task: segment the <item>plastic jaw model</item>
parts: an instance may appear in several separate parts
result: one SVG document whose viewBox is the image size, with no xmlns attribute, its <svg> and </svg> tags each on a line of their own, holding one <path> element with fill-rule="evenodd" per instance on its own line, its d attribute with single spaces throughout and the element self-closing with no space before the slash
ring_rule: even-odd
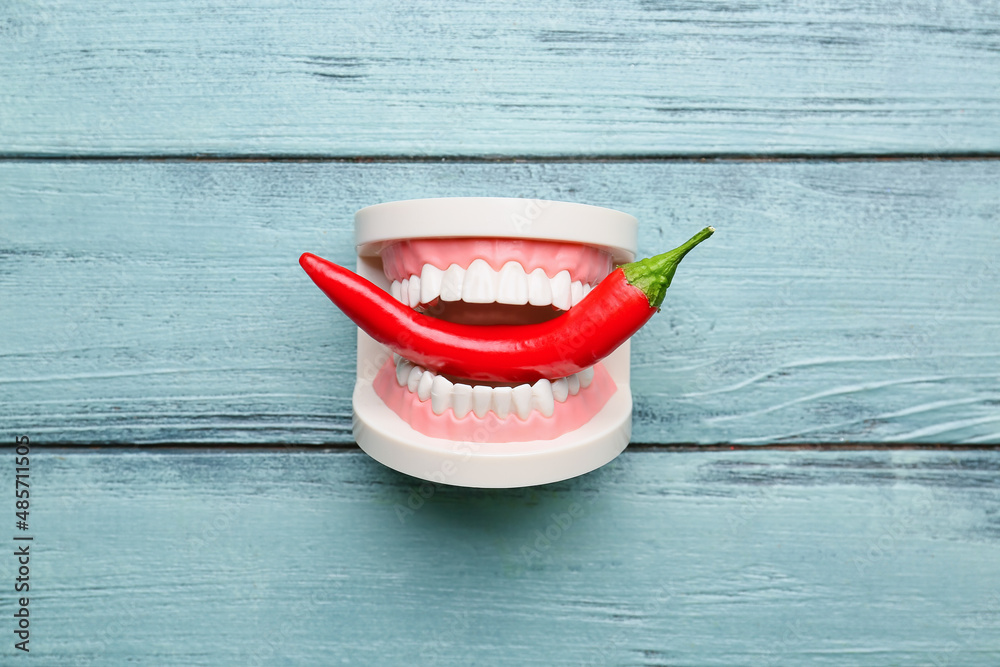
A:
<svg viewBox="0 0 1000 667">
<path fill-rule="evenodd" d="M 360 447 L 375 459 L 396 470 L 430 481 L 470 487 L 519 487 L 559 481 L 591 471 L 615 458 L 628 444 L 631 426 L 629 342 L 593 366 L 565 377 L 543 378 L 530 383 L 476 381 L 434 372 L 393 353 L 359 329 L 356 385 L 353 396 L 355 437 Z M 359 273 L 411 308 L 445 320 L 483 326 L 538 323 L 572 308 L 617 265 L 634 259 L 637 225 L 634 217 L 614 210 L 574 203 L 508 198 L 448 198 L 390 202 L 362 209 L 355 214 Z"/>
</svg>

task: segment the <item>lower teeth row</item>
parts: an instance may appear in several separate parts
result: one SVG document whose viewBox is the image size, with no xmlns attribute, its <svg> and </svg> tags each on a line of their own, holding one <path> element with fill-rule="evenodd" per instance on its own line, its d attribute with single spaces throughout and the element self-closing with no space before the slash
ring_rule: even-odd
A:
<svg viewBox="0 0 1000 667">
<path fill-rule="evenodd" d="M 570 395 L 575 395 L 590 385 L 594 377 L 593 367 L 567 377 L 554 380 L 541 379 L 532 384 L 523 384 L 513 387 L 497 387 L 456 383 L 399 357 L 396 361 L 396 377 L 398 385 L 416 394 L 420 402 L 430 400 L 432 411 L 439 416 L 450 408 L 458 419 L 464 417 L 471 411 L 481 419 L 490 411 L 502 420 L 512 413 L 523 420 L 528 418 L 532 411 L 537 411 L 547 418 L 553 415 L 555 402 L 565 402 Z"/>
</svg>

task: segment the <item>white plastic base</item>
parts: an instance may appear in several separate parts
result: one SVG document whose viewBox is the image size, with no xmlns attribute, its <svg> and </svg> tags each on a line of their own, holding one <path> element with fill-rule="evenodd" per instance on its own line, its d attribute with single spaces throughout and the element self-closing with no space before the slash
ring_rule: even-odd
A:
<svg viewBox="0 0 1000 667">
<path fill-rule="evenodd" d="M 412 429 L 378 398 L 370 382 L 358 379 L 354 393 L 354 435 L 361 448 L 374 459 L 395 470 L 429 481 L 465 487 L 492 488 L 508 488 L 530 486 L 560 481 L 589 472 L 611 461 L 624 450 L 630 439 L 632 402 L 629 387 L 620 388 L 597 415 L 581 428 L 567 433 L 555 439 L 504 443 L 448 440 L 428 437 Z"/>
</svg>

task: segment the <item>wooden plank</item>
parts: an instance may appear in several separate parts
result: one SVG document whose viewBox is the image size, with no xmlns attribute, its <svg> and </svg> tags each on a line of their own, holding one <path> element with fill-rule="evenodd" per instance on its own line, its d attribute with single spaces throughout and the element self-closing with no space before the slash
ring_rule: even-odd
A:
<svg viewBox="0 0 1000 667">
<path fill-rule="evenodd" d="M 720 231 L 683 264 L 662 312 L 633 339 L 633 388 L 636 398 L 634 441 L 649 443 L 887 442 L 999 443 L 1000 439 L 1000 230 L 1000 162 L 511 164 L 77 163 L 0 163 L 0 432 L 29 432 L 50 443 L 232 442 L 237 443 L 349 443 L 355 336 L 353 327 L 311 284 L 296 264 L 299 253 L 308 250 L 353 265 L 352 211 L 379 201 L 443 194 L 528 196 L 579 201 L 621 208 L 641 219 L 641 254 L 661 252 L 710 222 Z"/>
<path fill-rule="evenodd" d="M 0 153 L 8 155 L 285 154 L 384 155 L 774 154 L 998 152 L 1000 144 L 1000 16 L 993 2 L 919 0 L 901 3 L 862 2 L 697 4 L 618 0 L 603 3 L 471 2 L 456 6 L 425 0 L 408 3 L 311 0 L 293 3 L 245 2 L 241 0 L 172 3 L 168 11 L 155 0 L 117 0 L 98 3 L 5 2 L 0 14 Z"/>
<path fill-rule="evenodd" d="M 391 472 L 358 452 L 72 452 L 34 448 L 31 459 L 32 501 L 30 570 L 31 658 L 45 664 L 228 665 L 401 664 L 702 665 L 953 665 L 992 667 L 1000 661 L 999 452 L 818 452 L 758 451 L 624 454 L 617 463 L 577 480 L 531 489 L 486 491 L 434 486 Z M 0 655 L 13 655 L 10 602 Z M 13 581 L 15 564 L 10 556 L 0 559 L 0 581 Z"/>
</svg>

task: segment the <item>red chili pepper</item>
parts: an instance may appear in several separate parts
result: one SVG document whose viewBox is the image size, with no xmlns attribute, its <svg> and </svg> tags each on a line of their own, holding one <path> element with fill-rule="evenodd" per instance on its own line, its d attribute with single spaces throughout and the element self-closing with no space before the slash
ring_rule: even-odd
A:
<svg viewBox="0 0 1000 667">
<path fill-rule="evenodd" d="M 345 314 L 374 339 L 414 363 L 436 372 L 477 381 L 532 382 L 541 378 L 556 379 L 583 370 L 609 355 L 640 328 L 660 307 L 678 264 L 690 250 L 713 233 L 715 229 L 707 227 L 679 247 L 666 253 L 618 267 L 574 307 L 556 318 L 537 324 L 511 325 L 475 325 L 451 323 L 419 312 L 401 303 L 384 290 L 351 271 L 309 253 L 301 255 L 300 264 L 315 283 Z"/>
</svg>

